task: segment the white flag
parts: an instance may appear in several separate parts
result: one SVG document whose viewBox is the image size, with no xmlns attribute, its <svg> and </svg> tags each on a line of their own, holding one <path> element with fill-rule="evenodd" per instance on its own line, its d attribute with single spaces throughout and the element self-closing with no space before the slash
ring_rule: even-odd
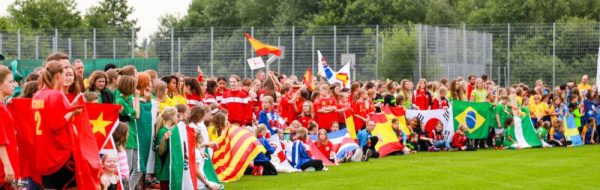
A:
<svg viewBox="0 0 600 190">
<path fill-rule="evenodd" d="M 350 63 L 347 63 L 337 72 L 334 75 L 334 76 L 328 79 L 328 82 L 332 84 L 336 83 L 340 83 L 343 88 L 350 88 L 351 84 L 350 65 Z"/>
<path fill-rule="evenodd" d="M 264 68 L 265 66 L 265 64 L 262 58 L 263 57 L 255 57 L 247 60 L 247 62 L 249 65 L 251 70 L 255 70 L 257 69 Z"/>
<path fill-rule="evenodd" d="M 430 130 L 434 129 L 438 122 L 441 122 L 443 126 L 443 131 L 444 139 L 451 142 L 455 131 L 452 113 L 452 108 L 447 109 L 427 110 L 406 110 L 406 118 L 411 119 L 416 118 L 420 120 L 421 125 L 424 125 L 425 130 Z"/>
</svg>

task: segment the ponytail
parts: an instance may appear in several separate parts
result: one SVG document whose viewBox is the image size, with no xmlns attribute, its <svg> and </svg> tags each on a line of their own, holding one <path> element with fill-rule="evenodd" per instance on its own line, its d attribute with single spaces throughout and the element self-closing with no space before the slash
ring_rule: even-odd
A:
<svg viewBox="0 0 600 190">
<path fill-rule="evenodd" d="M 54 82 L 54 76 L 57 74 L 62 74 L 64 70 L 61 63 L 58 61 L 53 60 L 51 61 L 46 62 L 45 66 L 41 71 L 41 72 L 38 84 L 39 84 L 39 88 L 41 89 L 45 87 L 49 88 L 53 88 L 55 87 Z"/>
<path fill-rule="evenodd" d="M 163 111 L 159 114 L 156 124 L 154 134 L 158 134 L 158 132 L 165 124 L 173 115 L 177 114 L 177 109 L 174 107 L 165 107 Z M 176 122 L 174 121 L 173 121 L 174 123 Z M 155 138 L 156 140 L 156 135 Z"/>
</svg>

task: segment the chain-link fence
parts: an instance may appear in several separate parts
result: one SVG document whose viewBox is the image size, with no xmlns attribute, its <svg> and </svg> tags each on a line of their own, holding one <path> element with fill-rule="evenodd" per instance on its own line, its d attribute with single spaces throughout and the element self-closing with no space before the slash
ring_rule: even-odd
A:
<svg viewBox="0 0 600 190">
<path fill-rule="evenodd" d="M 89 59 L 151 58 L 159 57 L 161 75 L 176 72 L 192 75 L 196 74 L 196 66 L 201 65 L 205 74 L 213 76 L 236 74 L 242 77 L 253 77 L 255 71 L 251 71 L 245 60 L 256 56 L 242 33 L 247 32 L 262 42 L 280 47 L 284 55 L 270 66 L 271 70 L 291 75 L 301 76 L 307 68 L 317 69 L 317 50 L 321 51 L 332 68 L 338 69 L 351 60 L 343 54 L 354 54 L 353 76 L 354 80 L 385 79 L 431 79 L 450 78 L 472 74 L 479 75 L 486 74 L 501 85 L 520 82 L 531 84 L 539 78 L 551 85 L 557 85 L 569 80 L 577 80 L 586 73 L 594 79 L 600 41 L 600 23 L 551 23 L 539 24 L 440 25 L 434 26 L 415 24 L 388 26 L 260 27 L 219 27 L 163 29 L 147 40 L 138 40 L 134 30 L 124 29 L 56 29 L 39 31 L 21 30 L 0 31 L 0 49 L 8 58 L 21 60 L 42 59 L 53 51 L 67 52 L 72 58 Z"/>
</svg>

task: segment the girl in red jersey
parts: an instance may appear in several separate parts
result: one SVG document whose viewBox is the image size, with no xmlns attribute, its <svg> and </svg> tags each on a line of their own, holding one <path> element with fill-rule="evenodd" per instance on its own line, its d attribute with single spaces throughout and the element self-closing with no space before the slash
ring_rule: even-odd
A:
<svg viewBox="0 0 600 190">
<path fill-rule="evenodd" d="M 184 87 L 185 97 L 187 100 L 187 104 L 190 108 L 195 106 L 199 106 L 203 105 L 202 101 L 202 97 L 204 94 L 197 79 L 191 78 L 189 77 L 184 79 L 185 84 Z"/>
<path fill-rule="evenodd" d="M 298 121 L 301 123 L 302 127 L 308 128 L 309 123 L 314 120 L 314 113 L 313 106 L 312 102 L 308 101 L 303 102 L 302 113 L 299 117 Z"/>
<path fill-rule="evenodd" d="M 218 103 L 215 94 L 217 87 L 217 82 L 212 80 L 210 80 L 206 82 L 206 90 L 204 95 L 203 102 L 206 105 L 217 105 Z"/>
<path fill-rule="evenodd" d="M 16 143 L 17 143 L 13 121 L 11 114 L 8 110 L 4 103 L 0 103 L 0 124 L 0 159 L 1 163 L 0 167 L 0 186 L 3 189 L 11 189 L 11 182 L 19 178 L 19 172 L 18 155 Z M 12 72 L 6 66 L 0 66 L 0 100 L 5 100 L 5 98 L 13 94 L 16 83 L 13 78 Z"/>
<path fill-rule="evenodd" d="M 229 80 L 230 80 L 230 90 L 224 91 L 223 98 L 221 102 L 221 106 L 225 109 L 229 111 L 229 115 L 228 116 L 229 122 L 233 124 L 236 123 L 242 126 L 246 126 L 251 122 L 248 118 L 247 114 L 252 114 L 252 113 L 248 104 L 249 99 L 248 93 L 244 91 L 240 88 L 240 78 L 236 75 L 232 75 Z"/>
<path fill-rule="evenodd" d="M 316 114 L 316 121 L 319 127 L 328 130 L 330 129 L 333 122 L 338 120 L 338 114 L 337 101 L 331 94 L 329 85 L 325 84 L 321 85 L 319 90 L 320 96 L 314 103 L 314 107 Z"/>
<path fill-rule="evenodd" d="M 327 131 L 321 128 L 318 132 L 318 137 L 315 143 L 315 145 L 320 152 L 326 157 L 328 157 L 330 161 L 334 162 L 337 166 L 338 163 L 336 158 L 335 160 L 335 151 L 333 145 L 330 140 L 329 140 L 327 135 Z"/>
<path fill-rule="evenodd" d="M 417 86 L 417 90 L 414 91 L 412 98 L 412 103 L 416 106 L 415 109 L 422 110 L 429 110 L 431 106 L 431 102 L 432 98 L 430 93 L 427 90 L 427 82 L 425 79 L 421 79 L 418 84 Z"/>
<path fill-rule="evenodd" d="M 71 139 L 69 130 L 73 130 L 68 125 L 68 121 L 75 115 L 79 114 L 82 108 L 73 106 L 77 103 L 77 99 L 70 104 L 66 97 L 60 90 L 64 83 L 63 67 L 59 61 L 50 61 L 45 64 L 45 68 L 41 71 L 40 90 L 33 96 L 32 105 L 36 127 L 35 128 L 35 139 L 34 143 L 35 147 L 36 170 L 41 176 L 42 184 L 45 189 L 62 189 L 71 188 L 76 186 L 74 175 L 74 164 L 71 153 Z"/>
<path fill-rule="evenodd" d="M 362 130 L 368 120 L 368 115 L 370 108 L 371 110 L 370 105 L 371 105 L 368 100 L 368 96 L 366 90 L 362 89 L 360 89 L 355 95 L 354 99 L 353 97 L 354 102 L 352 104 L 353 115 L 353 119 L 355 126 L 356 130 Z"/>
</svg>

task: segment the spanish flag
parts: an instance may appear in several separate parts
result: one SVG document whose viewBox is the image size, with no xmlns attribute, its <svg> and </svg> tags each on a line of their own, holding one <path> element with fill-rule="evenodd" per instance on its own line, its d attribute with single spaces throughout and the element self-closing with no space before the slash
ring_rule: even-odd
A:
<svg viewBox="0 0 600 190">
<path fill-rule="evenodd" d="M 312 72 L 310 68 L 307 68 L 306 72 L 305 73 L 303 78 L 303 82 L 310 91 L 314 91 L 315 87 L 313 79 Z"/>
<path fill-rule="evenodd" d="M 280 55 L 281 57 L 281 53 L 280 49 L 274 46 L 268 45 L 261 42 L 252 37 L 250 34 L 246 33 L 244 33 L 246 37 L 255 51 L 258 56 L 265 56 L 271 54 L 273 54 L 279 57 Z"/>
<path fill-rule="evenodd" d="M 379 140 L 374 148 L 379 152 L 381 158 L 389 154 L 398 151 L 402 151 L 403 147 L 395 133 L 392 128 L 391 119 L 394 117 L 393 114 L 379 113 L 373 113 L 369 116 L 371 120 L 375 121 L 376 125 L 372 132 L 373 136 L 379 137 Z"/>
<path fill-rule="evenodd" d="M 225 133 L 216 140 L 218 148 L 214 153 L 212 162 L 219 180 L 222 182 L 231 182 L 240 179 L 249 163 L 260 153 L 266 153 L 265 149 L 257 138 L 250 133 L 247 129 L 240 127 L 230 126 Z"/>
</svg>

